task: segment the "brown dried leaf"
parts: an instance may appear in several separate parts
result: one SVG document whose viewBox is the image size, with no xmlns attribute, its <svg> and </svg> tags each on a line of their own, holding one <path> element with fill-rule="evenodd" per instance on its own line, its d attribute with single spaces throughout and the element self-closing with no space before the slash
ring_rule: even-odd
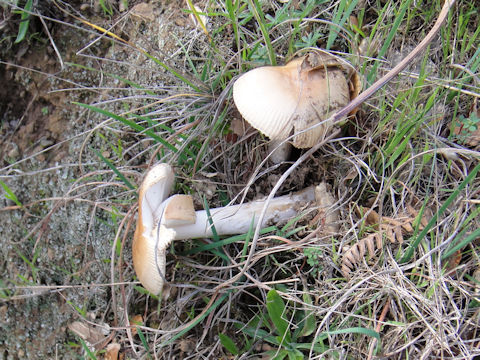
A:
<svg viewBox="0 0 480 360">
<path fill-rule="evenodd" d="M 371 209 L 362 207 L 357 209 L 358 216 L 364 216 L 368 211 L 368 214 L 365 219 L 366 224 L 372 226 L 378 225 L 379 231 L 368 235 L 345 252 L 342 259 L 342 265 L 341 270 L 344 276 L 348 278 L 355 265 L 359 263 L 364 257 L 367 249 L 370 257 L 374 257 L 376 249 L 381 249 L 383 245 L 383 235 L 392 243 L 404 243 L 404 234 L 413 233 L 414 229 L 412 224 L 418 216 L 419 212 L 409 205 L 407 205 L 407 210 L 408 214 L 399 214 L 398 218 L 394 219 L 390 217 L 382 217 L 380 220 L 380 215 L 375 211 Z M 421 223 L 429 223 L 425 216 L 422 216 Z"/>
<path fill-rule="evenodd" d="M 381 234 L 379 233 L 375 233 L 375 237 L 374 235 L 376 242 L 377 248 L 382 248 L 383 243 L 382 239 L 383 241 Z"/>
<path fill-rule="evenodd" d="M 363 216 L 364 214 L 368 214 L 367 215 L 365 219 L 365 225 L 371 226 L 375 226 L 379 224 L 380 220 L 380 215 L 375 210 L 365 207 L 360 207 L 360 209 L 357 209 L 357 215 L 359 216 Z"/>
<path fill-rule="evenodd" d="M 428 224 L 429 220 L 427 219 L 427 215 L 430 219 L 432 216 L 431 212 L 429 208 L 425 208 L 424 211 L 420 220 L 420 227 L 418 228 L 422 229 L 425 228 Z M 407 205 L 407 212 L 413 217 L 412 222 L 413 222 L 415 218 L 419 215 L 419 211 L 415 210 L 411 205 Z"/>
<path fill-rule="evenodd" d="M 356 261 L 358 261 L 360 259 L 360 255 L 358 249 L 358 243 L 354 245 L 353 245 L 351 249 L 350 248 L 350 252 L 355 260 Z"/>
<path fill-rule="evenodd" d="M 343 263 L 349 267 L 351 268 L 354 266 L 352 265 L 356 263 L 356 260 L 354 256 L 350 250 L 348 250 L 344 255 L 343 259 Z"/>
<path fill-rule="evenodd" d="M 251 126 L 246 122 L 245 122 L 243 118 L 238 118 L 236 117 L 231 120 L 230 128 L 234 134 L 238 136 L 239 137 L 243 137 Z"/>
<path fill-rule="evenodd" d="M 364 239 L 364 240 L 366 244 L 368 251 L 370 257 L 373 257 L 375 254 L 375 249 L 374 236 L 370 235 Z"/>
<path fill-rule="evenodd" d="M 448 273 L 455 269 L 460 263 L 462 258 L 462 252 L 460 249 L 453 254 L 447 258 L 446 271 Z"/>
<path fill-rule="evenodd" d="M 358 246 L 359 254 L 360 258 L 363 258 L 365 254 L 366 251 L 365 246 L 365 241 L 361 241 L 356 245 Z"/>
<path fill-rule="evenodd" d="M 341 268 L 341 271 L 344 277 L 348 279 L 351 271 L 351 269 L 344 264 L 343 264 Z"/>
<path fill-rule="evenodd" d="M 387 239 L 390 240 L 391 243 L 395 243 L 396 242 L 395 237 L 393 230 L 393 227 L 386 227 L 386 229 L 385 230 Z"/>
<path fill-rule="evenodd" d="M 121 346 L 117 343 L 111 343 L 107 346 L 106 351 L 106 352 L 104 356 L 104 360 L 118 360 L 118 357 Z"/>
<path fill-rule="evenodd" d="M 98 327 L 90 325 L 86 323 L 78 321 L 76 321 L 68 325 L 69 329 L 84 340 L 93 346 L 98 350 L 103 348 L 108 339 Z"/>
<path fill-rule="evenodd" d="M 383 223 L 382 225 L 386 224 L 396 226 L 400 226 L 404 224 L 402 222 L 397 220 L 390 217 L 383 217 L 382 219 Z"/>
<path fill-rule="evenodd" d="M 402 228 L 400 227 L 396 227 L 393 229 L 395 234 L 395 238 L 398 243 L 402 244 L 404 240 L 402 232 Z"/>
<path fill-rule="evenodd" d="M 137 327 L 136 329 L 135 325 L 140 325 L 140 326 L 144 324 L 143 319 L 143 318 L 141 315 L 137 314 L 138 315 L 134 315 L 130 320 L 131 325 L 133 326 L 131 331 L 133 336 L 135 336 L 137 333 Z"/>
<path fill-rule="evenodd" d="M 179 348 L 181 352 L 181 353 L 185 353 L 189 354 L 195 350 L 195 343 L 193 340 L 189 339 L 184 339 L 179 341 Z"/>
</svg>

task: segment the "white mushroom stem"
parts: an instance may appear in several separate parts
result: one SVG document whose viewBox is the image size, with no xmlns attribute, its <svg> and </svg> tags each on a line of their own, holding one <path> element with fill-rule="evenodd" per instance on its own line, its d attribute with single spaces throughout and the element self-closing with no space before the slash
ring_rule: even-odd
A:
<svg viewBox="0 0 480 360">
<path fill-rule="evenodd" d="M 160 224 L 175 232 L 174 240 L 194 238 L 210 237 L 213 235 L 211 221 L 218 235 L 229 235 L 240 234 L 248 232 L 251 227 L 257 226 L 259 214 L 265 204 L 265 200 L 258 200 L 252 202 L 239 205 L 234 205 L 222 208 L 216 208 L 210 209 L 211 219 L 209 220 L 206 210 L 195 212 L 195 218 L 191 220 L 186 220 L 183 224 L 172 222 L 164 217 Z M 275 198 L 270 202 L 267 212 L 261 225 L 263 227 L 285 223 L 299 215 L 306 210 L 316 206 L 315 201 L 315 187 L 311 186 L 299 192 Z M 164 211 L 166 215 L 173 211 L 181 203 L 185 200 L 186 195 L 174 195 L 165 201 Z M 179 213 L 186 213 L 185 209 Z"/>
<path fill-rule="evenodd" d="M 270 159 L 274 164 L 278 164 L 288 160 L 292 149 L 292 145 L 288 142 L 284 140 L 277 140 L 271 139 L 268 145 L 268 149 L 270 153 Z"/>
</svg>

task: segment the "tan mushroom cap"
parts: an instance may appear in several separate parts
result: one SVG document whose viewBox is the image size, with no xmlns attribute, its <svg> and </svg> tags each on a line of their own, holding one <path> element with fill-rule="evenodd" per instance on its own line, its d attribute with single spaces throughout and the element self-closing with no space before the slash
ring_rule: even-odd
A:
<svg viewBox="0 0 480 360">
<path fill-rule="evenodd" d="M 311 147 L 321 140 L 327 133 L 331 125 L 324 123 L 308 131 L 302 131 L 325 120 L 334 112 L 345 106 L 350 100 L 349 87 L 341 65 L 337 59 L 323 52 L 316 51 L 291 61 L 284 66 L 267 66 L 254 69 L 244 74 L 233 85 L 233 96 L 235 104 L 245 120 L 258 130 L 273 140 L 283 140 L 294 134 L 298 134 L 290 141 L 296 148 L 306 148 Z"/>
<path fill-rule="evenodd" d="M 165 249 L 168 244 L 175 236 L 175 232 L 162 226 L 158 227 L 156 224 L 161 211 L 161 205 L 173 187 L 174 179 L 174 173 L 172 168 L 167 164 L 162 163 L 153 167 L 147 174 L 139 190 L 139 212 L 136 229 L 132 246 L 133 265 L 138 278 L 144 287 L 152 293 L 158 294 L 163 286 L 163 277 L 165 273 Z"/>
</svg>

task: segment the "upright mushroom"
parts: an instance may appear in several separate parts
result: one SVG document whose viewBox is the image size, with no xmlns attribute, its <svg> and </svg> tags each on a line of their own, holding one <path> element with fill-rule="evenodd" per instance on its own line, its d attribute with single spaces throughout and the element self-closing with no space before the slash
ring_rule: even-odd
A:
<svg viewBox="0 0 480 360">
<path fill-rule="evenodd" d="M 308 148 L 319 142 L 327 133 L 332 125 L 324 122 L 331 114 L 345 106 L 350 100 L 349 86 L 341 64 L 338 59 L 324 52 L 313 51 L 305 55 L 295 59 L 283 66 L 267 66 L 256 68 L 244 74 L 235 81 L 233 88 L 233 99 L 239 111 L 247 122 L 271 139 L 273 148 L 278 146 L 291 135 L 295 135 L 290 141 L 295 148 Z M 282 155 L 276 155 L 276 161 L 282 161 Z"/>
<path fill-rule="evenodd" d="M 167 190 L 171 188 L 173 183 L 173 172 L 169 166 L 165 164 L 155 166 L 146 177 L 140 189 L 139 208 L 139 216 L 133 246 L 133 257 L 134 267 L 138 277 L 143 286 L 152 293 L 158 294 L 162 289 L 164 283 L 165 271 L 166 247 L 174 240 L 204 237 L 210 237 L 212 233 L 212 222 L 218 235 L 229 235 L 246 233 L 250 228 L 258 223 L 258 216 L 265 203 L 263 199 L 239 205 L 210 209 L 211 216 L 210 220 L 205 210 L 195 212 L 191 196 L 185 195 L 174 195 L 165 200 L 168 195 Z M 322 207 L 326 208 L 331 206 L 333 201 L 325 192 L 325 188 L 322 184 L 316 187 L 309 187 L 297 193 L 281 196 L 273 199 L 270 204 L 261 226 L 285 222 L 297 216 L 307 209 Z M 334 219 L 329 216 L 328 220 L 333 223 Z"/>
</svg>

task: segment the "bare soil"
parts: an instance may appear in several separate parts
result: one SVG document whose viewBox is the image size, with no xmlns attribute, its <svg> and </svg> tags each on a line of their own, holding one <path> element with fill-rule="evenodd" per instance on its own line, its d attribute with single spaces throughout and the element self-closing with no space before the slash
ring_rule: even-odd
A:
<svg viewBox="0 0 480 360">
<path fill-rule="evenodd" d="M 107 71 L 148 86 L 158 86 L 165 82 L 164 73 L 152 64 L 145 67 L 146 60 L 134 49 L 119 47 L 104 38 L 97 41 L 98 33 L 61 12 L 38 7 L 38 12 L 64 22 L 48 22 L 48 28 L 64 64 L 63 68 L 48 36 L 37 18 L 33 17 L 29 30 L 36 35 L 14 45 L 17 27 L 15 21 L 2 31 L 6 37 L 0 52 L 0 112 L 1 116 L 0 141 L 1 179 L 25 208 L 3 197 L 0 201 L 0 284 L 4 298 L 0 307 L 0 359 L 30 358 L 76 358 L 84 352 L 78 345 L 78 339 L 68 327 L 82 314 L 91 321 L 103 324 L 111 323 L 111 292 L 108 286 L 110 273 L 108 261 L 116 225 L 112 220 L 96 210 L 95 200 L 114 195 L 110 190 L 90 190 L 85 194 L 72 193 L 72 184 L 83 175 L 91 164 L 98 165 L 98 158 L 92 159 L 89 149 L 102 147 L 102 140 L 91 136 L 92 129 L 103 120 L 99 115 L 89 113 L 71 102 L 88 103 L 108 98 L 107 92 L 119 86 L 115 80 L 102 77 L 102 71 Z M 161 46 L 161 57 L 166 56 L 177 48 L 172 33 L 181 38 L 184 32 L 192 29 L 187 17 L 173 1 L 149 7 L 152 11 L 148 19 L 130 15 L 122 28 L 121 35 L 154 52 Z M 70 2 L 68 9 L 79 14 L 92 23 L 107 26 L 108 20 L 98 5 L 94 8 L 83 2 Z M 102 63 L 102 57 L 109 57 L 114 61 Z M 115 16 L 119 19 L 124 15 L 116 9 Z M 118 209 L 122 213 L 127 207 L 120 204 Z M 102 154 L 108 158 L 110 154 L 107 148 Z M 8 8 L 1 10 L 9 16 Z M 142 163 L 141 158 L 131 166 Z M 75 202 L 74 198 L 87 200 Z M 136 2 L 128 2 L 132 8 Z M 131 264 L 128 253 L 126 261 Z"/>
</svg>

